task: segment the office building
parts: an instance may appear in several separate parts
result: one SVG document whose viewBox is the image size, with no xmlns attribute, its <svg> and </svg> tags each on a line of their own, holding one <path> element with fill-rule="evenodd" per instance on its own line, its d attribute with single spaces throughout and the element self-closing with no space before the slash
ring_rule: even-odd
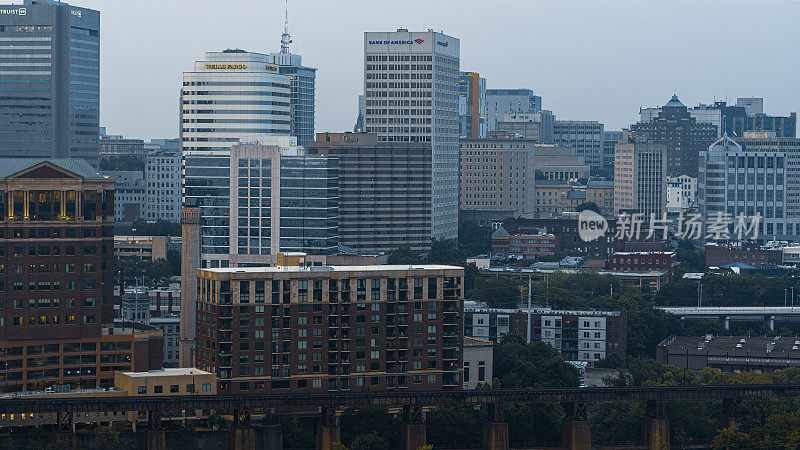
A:
<svg viewBox="0 0 800 450">
<path fill-rule="evenodd" d="M 667 145 L 663 142 L 654 142 L 645 134 L 633 132 L 629 132 L 627 138 L 619 141 L 615 147 L 614 188 L 614 213 L 618 215 L 622 212 L 642 213 L 648 221 L 653 213 L 659 218 L 666 210 L 667 189 L 666 185 L 667 169 Z"/>
<path fill-rule="evenodd" d="M 500 225 L 512 235 L 526 235 L 537 234 L 539 230 L 545 230 L 556 237 L 556 246 L 553 253 L 558 256 L 579 256 L 598 259 L 605 259 L 615 251 L 620 250 L 623 242 L 615 238 L 617 221 L 613 218 L 607 219 L 608 227 L 607 232 L 595 240 L 588 242 L 580 238 L 578 227 L 578 219 L 576 215 L 569 217 L 537 218 L 532 219 L 518 218 L 504 219 Z"/>
<path fill-rule="evenodd" d="M 290 76 L 280 74 L 278 66 L 271 63 L 268 55 L 246 52 L 238 49 L 219 52 L 206 52 L 204 61 L 196 61 L 193 72 L 184 72 L 181 92 L 180 133 L 181 151 L 226 151 L 233 145 L 240 142 L 266 142 L 274 135 L 289 136 L 291 130 L 290 95 Z"/>
<path fill-rule="evenodd" d="M 1 210 L 4 246 L 2 267 L 7 268 L 2 295 L 5 305 L 0 318 L 0 358 L 1 369 L 0 390 L 15 391 L 42 389 L 51 384 L 67 384 L 84 387 L 110 386 L 115 370 L 159 368 L 161 363 L 161 333 L 151 330 L 140 330 L 136 336 L 113 325 L 113 291 L 114 277 L 113 240 L 113 181 L 100 176 L 86 161 L 78 159 L 5 159 L 0 162 Z"/>
<path fill-rule="evenodd" d="M 680 102 L 677 95 L 673 95 L 670 101 L 662 107 L 656 116 L 650 122 L 639 122 L 631 126 L 631 131 L 647 134 L 650 142 L 663 143 L 665 147 L 667 168 L 666 175 L 673 176 L 686 175 L 697 177 L 698 156 L 701 151 L 705 151 L 717 136 L 717 129 L 715 125 L 699 122 L 692 116 L 687 107 Z"/>
<path fill-rule="evenodd" d="M 279 73 L 288 76 L 290 83 L 290 111 L 291 123 L 290 134 L 297 138 L 298 145 L 305 146 L 314 139 L 315 103 L 315 90 L 316 68 L 307 67 L 302 65 L 302 55 L 291 53 L 289 46 L 292 42 L 288 29 L 288 12 L 287 10 L 284 29 L 281 39 L 280 53 L 272 53 L 268 55 L 268 62 L 277 66 Z"/>
<path fill-rule="evenodd" d="M 500 225 L 492 234 L 491 239 L 491 247 L 492 251 L 491 256 L 494 258 L 513 258 L 523 260 L 532 260 L 542 256 L 554 256 L 556 247 L 556 238 L 553 234 L 548 234 L 545 229 L 537 229 L 531 234 L 516 234 L 512 235 Z"/>
<path fill-rule="evenodd" d="M 772 151 L 785 154 L 787 158 L 786 183 L 786 209 L 790 218 L 800 220 L 800 176 L 796 175 L 800 172 L 800 139 L 792 137 L 778 137 L 776 132 L 766 132 L 750 131 L 735 139 L 746 151 Z M 791 235 L 800 235 L 800 228 L 793 228 L 786 232 Z"/>
<path fill-rule="evenodd" d="M 360 252 L 391 252 L 399 247 L 407 246 L 413 250 L 426 252 L 430 250 L 431 237 L 432 168 L 431 149 L 429 144 L 416 142 L 378 142 L 376 134 L 352 133 L 318 133 L 315 141 L 309 143 L 308 152 L 311 156 L 326 156 L 338 158 L 339 174 L 338 201 L 338 232 L 340 244 Z"/>
<path fill-rule="evenodd" d="M 614 204 L 613 197 L 614 193 L 613 182 L 605 181 L 589 181 L 584 185 L 562 180 L 537 180 L 534 188 L 535 202 L 535 211 L 531 218 L 541 218 L 558 217 L 576 213 L 578 207 L 585 203 L 592 202 L 597 206 L 601 215 L 610 217 L 614 212 Z"/>
<path fill-rule="evenodd" d="M 358 95 L 358 111 L 356 121 L 353 130 L 354 133 L 364 133 L 365 130 L 364 126 L 365 106 L 365 100 L 364 95 Z"/>
<path fill-rule="evenodd" d="M 550 310 L 548 307 L 530 310 L 530 338 L 550 344 L 554 348 L 567 360 L 596 362 L 614 354 L 624 359 L 626 355 L 626 315 L 624 311 L 580 311 Z M 510 309 L 488 308 L 471 305 L 464 308 L 464 336 L 497 342 L 504 334 L 513 331 L 528 337 L 528 309 Z"/>
<path fill-rule="evenodd" d="M 144 172 L 137 170 L 101 170 L 100 173 L 103 177 L 108 177 L 114 181 L 114 214 L 115 222 L 126 223 L 130 223 L 140 217 L 144 214 L 146 199 L 146 193 L 144 179 Z"/>
<path fill-rule="evenodd" d="M 338 195 L 338 159 L 334 157 L 310 156 L 293 144 L 295 138 L 273 136 L 271 145 L 251 144 L 238 144 L 225 151 L 184 151 L 184 204 L 200 207 L 201 267 L 237 267 L 241 265 L 273 263 L 278 251 L 300 251 L 315 255 L 335 254 L 338 247 L 337 215 Z"/>
<path fill-rule="evenodd" d="M 394 32 L 366 32 L 364 38 L 364 88 L 366 109 L 365 120 L 366 132 L 377 134 L 379 142 L 430 143 L 432 155 L 432 176 L 431 233 L 434 238 L 456 238 L 458 226 L 458 161 L 459 157 L 458 128 L 459 119 L 458 94 L 460 41 L 456 38 L 432 31 L 422 32 L 410 32 L 404 28 Z"/>
<path fill-rule="evenodd" d="M 106 127 L 100 127 L 99 142 L 99 159 L 118 158 L 122 156 L 133 156 L 142 160 L 146 152 L 144 141 L 140 139 L 127 138 L 121 135 L 110 135 L 106 133 Z"/>
<path fill-rule="evenodd" d="M 756 145 L 745 147 L 726 136 L 714 142 L 701 156 L 697 195 L 700 212 L 707 222 L 720 214 L 728 214 L 734 218 L 740 215 L 753 216 L 758 213 L 761 217 L 759 234 L 762 238 L 775 239 L 789 239 L 797 232 L 798 218 L 790 216 L 787 210 L 790 192 L 787 185 L 789 177 L 788 156 L 787 151 L 774 148 L 762 149 Z"/>
<path fill-rule="evenodd" d="M 535 209 L 535 201 L 534 188 L 537 182 L 536 177 L 548 180 L 576 181 L 580 178 L 589 176 L 590 169 L 572 149 L 550 145 L 540 145 L 533 139 L 501 138 L 488 138 L 486 139 L 461 139 L 460 148 L 460 209 L 465 210 L 514 210 L 516 215 L 533 213 Z"/>
<path fill-rule="evenodd" d="M 25 0 L 22 5 L 1 5 L 0 24 L 0 60 L 0 85 L 4 98 L 13 100 L 2 105 L 3 113 L 0 117 L 0 127 L 4 130 L 0 142 L 0 154 L 7 158 L 81 158 L 98 168 L 99 160 L 99 123 L 100 15 L 98 11 L 62 3 Z"/>
<path fill-rule="evenodd" d="M 540 96 L 535 95 L 531 89 L 486 89 L 487 127 L 487 133 L 492 132 L 497 130 L 496 123 L 503 120 L 504 114 L 531 114 L 540 112 L 542 108 L 542 101 Z"/>
<path fill-rule="evenodd" d="M 554 116 L 551 111 L 544 110 L 536 113 L 524 113 L 504 114 L 501 121 L 496 121 L 495 130 L 491 133 L 490 137 L 514 137 L 534 140 L 539 143 L 546 144 L 553 144 Z"/>
<path fill-rule="evenodd" d="M 613 176 L 614 158 L 616 142 L 623 138 L 623 131 L 612 131 L 603 131 L 602 165 L 603 170 L 610 173 L 609 175 Z"/>
<path fill-rule="evenodd" d="M 375 266 L 265 267 L 232 269 L 202 269 L 197 272 L 197 319 L 196 323 L 197 367 L 216 374 L 219 379 L 218 392 L 222 394 L 269 392 L 309 392 L 461 389 L 462 336 L 460 315 L 463 299 L 463 267 L 435 265 L 379 265 Z"/>
<path fill-rule="evenodd" d="M 753 243 L 749 243 L 737 241 L 735 242 L 713 243 L 707 243 L 704 247 L 706 270 L 715 267 L 719 267 L 728 265 L 743 264 L 757 268 L 759 268 L 763 265 L 770 266 L 782 265 L 783 255 L 783 251 L 779 248 L 772 248 Z"/>
<path fill-rule="evenodd" d="M 608 269 L 613 271 L 630 272 L 664 271 L 668 273 L 668 278 L 672 279 L 678 274 L 681 263 L 677 259 L 675 252 L 663 251 L 661 252 L 616 252 L 609 257 L 608 264 Z"/>
<path fill-rule="evenodd" d="M 593 169 L 601 169 L 603 162 L 603 124 L 595 121 L 555 120 L 553 127 L 553 142 L 557 145 L 574 149 L 579 156 L 583 156 L 587 164 Z"/>
<path fill-rule="evenodd" d="M 746 113 L 748 116 L 752 116 L 764 113 L 763 108 L 763 98 L 741 98 L 737 98 L 736 106 L 745 108 Z"/>
<path fill-rule="evenodd" d="M 473 72 L 461 72 L 459 78 L 459 136 L 463 138 L 467 137 L 472 138 L 483 138 L 487 136 L 486 123 L 486 102 L 485 91 L 486 80 L 477 73 Z"/>
<path fill-rule="evenodd" d="M 181 158 L 179 153 L 170 151 L 154 151 L 146 154 L 144 164 L 144 179 L 146 191 L 145 206 L 142 216 L 146 221 L 154 221 L 161 220 L 175 222 L 180 221 L 181 191 L 180 173 L 181 167 Z"/>
<path fill-rule="evenodd" d="M 171 138 L 165 139 L 161 138 L 159 139 L 152 139 L 149 141 L 144 143 L 144 149 L 146 153 L 157 152 L 161 151 L 174 152 L 180 152 L 180 142 L 178 138 Z"/>
<path fill-rule="evenodd" d="M 683 175 L 676 177 L 667 177 L 667 211 L 671 213 L 680 213 L 696 206 L 697 188 L 697 178 L 691 177 L 687 175 Z"/>
</svg>

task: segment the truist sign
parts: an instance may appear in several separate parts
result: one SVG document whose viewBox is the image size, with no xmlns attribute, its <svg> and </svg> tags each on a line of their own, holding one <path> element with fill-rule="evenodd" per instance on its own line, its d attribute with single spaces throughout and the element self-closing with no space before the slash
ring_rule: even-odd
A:
<svg viewBox="0 0 800 450">
<path fill-rule="evenodd" d="M 26 8 L 18 8 L 14 9 L 0 9 L 0 15 L 13 15 L 24 16 L 28 13 L 27 12 Z"/>
</svg>

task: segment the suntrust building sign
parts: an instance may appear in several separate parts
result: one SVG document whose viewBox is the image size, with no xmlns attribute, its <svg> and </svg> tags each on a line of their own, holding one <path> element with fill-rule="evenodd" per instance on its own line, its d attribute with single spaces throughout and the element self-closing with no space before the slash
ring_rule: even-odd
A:
<svg viewBox="0 0 800 450">
<path fill-rule="evenodd" d="M 13 15 L 24 16 L 28 13 L 26 8 L 17 8 L 15 9 L 0 9 L 0 15 Z"/>
</svg>

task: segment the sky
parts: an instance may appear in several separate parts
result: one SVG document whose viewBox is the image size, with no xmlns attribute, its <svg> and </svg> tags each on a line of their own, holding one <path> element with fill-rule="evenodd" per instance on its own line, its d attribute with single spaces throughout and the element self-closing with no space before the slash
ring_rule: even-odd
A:
<svg viewBox="0 0 800 450">
<path fill-rule="evenodd" d="M 302 55 L 304 65 L 317 68 L 316 101 L 316 132 L 352 130 L 356 118 L 357 97 L 363 90 L 363 31 L 391 31 L 402 27 L 413 31 L 438 30 L 461 39 L 461 70 L 479 72 L 486 80 L 487 88 L 529 88 L 542 97 L 543 108 L 552 110 L 558 119 L 599 120 L 607 130 L 620 129 L 638 120 L 638 107 L 664 105 L 674 92 L 688 106 L 739 97 L 764 97 L 765 113 L 783 116 L 800 109 L 800 1 L 665 1 L 409 0 L 289 0 L 289 28 L 293 41 L 291 51 Z M 235 48 L 264 53 L 277 52 L 283 27 L 284 0 L 71 0 L 72 4 L 101 11 L 101 123 L 112 133 L 142 139 L 177 137 L 179 96 L 182 72 L 192 70 L 194 61 L 203 59 L 204 52 Z"/>
</svg>

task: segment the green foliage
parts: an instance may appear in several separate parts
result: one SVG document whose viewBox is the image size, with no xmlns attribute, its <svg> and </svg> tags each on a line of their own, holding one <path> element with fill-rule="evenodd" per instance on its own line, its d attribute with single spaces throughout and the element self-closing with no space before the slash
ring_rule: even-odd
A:
<svg viewBox="0 0 800 450">
<path fill-rule="evenodd" d="M 459 226 L 458 237 L 458 241 L 463 251 L 470 256 L 475 256 L 481 254 L 485 254 L 489 252 L 491 248 L 491 243 L 490 232 L 483 227 L 479 226 L 476 222 L 469 221 L 463 223 Z"/>
<path fill-rule="evenodd" d="M 759 275 L 749 276 L 730 274 L 721 275 L 717 274 L 706 274 L 702 280 L 702 306 L 783 306 L 785 301 L 790 304 L 791 296 L 791 288 L 795 286 L 795 294 L 800 296 L 800 278 L 794 276 L 790 273 L 782 277 L 767 278 Z M 661 306 L 692 306 L 697 304 L 698 284 L 697 280 L 680 279 L 663 287 L 654 297 L 654 302 Z"/>
<path fill-rule="evenodd" d="M 423 263 L 424 259 L 420 253 L 412 250 L 407 246 L 396 248 L 392 253 L 389 254 L 388 260 L 388 264 L 400 264 L 404 265 L 419 264 Z"/>
<path fill-rule="evenodd" d="M 437 239 L 433 239 L 431 243 L 431 250 L 426 261 L 431 264 L 451 264 L 463 261 L 469 256 L 475 256 L 473 255 L 469 255 L 461 249 L 460 249 L 457 241 L 453 239 L 447 239 L 441 240 Z"/>
<path fill-rule="evenodd" d="M 681 262 L 681 268 L 682 272 L 705 272 L 705 258 L 703 249 L 697 250 L 695 248 L 691 241 L 687 240 L 681 240 L 678 244 L 676 252 L 676 257 L 679 262 Z"/>
<path fill-rule="evenodd" d="M 131 447 L 127 441 L 121 437 L 120 431 L 109 428 L 102 428 L 97 430 L 92 441 L 91 442 L 89 447 L 93 450 L 121 450 L 130 449 Z"/>
<path fill-rule="evenodd" d="M 315 428 L 317 419 L 310 417 L 297 417 L 284 414 L 280 416 L 280 423 L 283 436 L 284 448 L 315 448 Z"/>
<path fill-rule="evenodd" d="M 136 282 L 135 278 L 139 278 L 139 284 L 142 285 L 142 277 L 144 277 L 144 285 L 150 285 L 154 284 L 158 285 L 167 283 L 171 276 L 180 275 L 180 265 L 176 265 L 164 259 L 151 260 L 142 258 L 137 256 L 131 257 L 119 257 L 115 259 L 115 266 L 116 270 L 119 275 L 117 281 L 124 281 L 126 286 L 135 286 Z"/>
<path fill-rule="evenodd" d="M 733 450 L 742 448 L 751 447 L 753 443 L 749 435 L 740 431 L 740 425 L 734 421 L 729 427 L 721 429 L 714 438 L 712 442 L 711 447 L 716 450 Z"/>
<path fill-rule="evenodd" d="M 535 340 L 530 343 L 526 343 L 526 338 L 517 332 L 511 332 L 504 335 L 494 349 L 493 374 L 502 389 L 577 387 L 579 383 L 579 374 L 577 369 L 565 361 L 553 347 L 543 342 Z"/>
<path fill-rule="evenodd" d="M 371 438 L 368 440 L 357 443 L 362 447 L 356 447 L 357 439 L 372 432 L 376 432 L 380 438 L 387 442 L 399 442 L 400 438 L 400 419 L 396 418 L 392 415 L 383 407 L 376 407 L 369 406 L 356 409 L 348 409 L 343 412 L 340 418 L 340 426 L 342 442 L 348 445 L 351 450 L 358 448 L 375 448 L 366 446 L 376 441 Z"/>
<path fill-rule="evenodd" d="M 483 423 L 486 419 L 486 412 L 469 405 L 457 405 L 453 406 L 443 406 L 432 409 L 428 412 L 426 418 L 427 442 L 435 446 L 448 446 L 479 447 L 482 441 L 482 428 L 475 425 Z"/>
<path fill-rule="evenodd" d="M 121 155 L 119 156 L 111 156 L 100 160 L 100 170 L 115 171 L 144 171 L 144 163 L 142 159 L 138 157 L 130 155 Z"/>
<path fill-rule="evenodd" d="M 474 301 L 485 303 L 491 307 L 513 307 L 518 306 L 521 300 L 521 292 L 519 286 L 515 280 L 501 277 L 489 277 L 479 276 L 474 279 L 473 287 L 468 293 L 468 298 Z"/>
<path fill-rule="evenodd" d="M 383 438 L 380 434 L 375 431 L 370 431 L 370 432 L 357 436 L 352 442 L 349 447 L 350 450 L 384 450 L 389 448 L 389 441 Z"/>
</svg>

